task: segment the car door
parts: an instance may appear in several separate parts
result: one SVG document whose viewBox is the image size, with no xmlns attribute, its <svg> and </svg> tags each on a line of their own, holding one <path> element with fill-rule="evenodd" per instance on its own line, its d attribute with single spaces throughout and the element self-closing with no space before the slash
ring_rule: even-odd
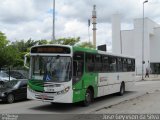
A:
<svg viewBox="0 0 160 120">
<path fill-rule="evenodd" d="M 20 81 L 19 85 L 18 85 L 17 89 L 14 90 L 14 92 L 16 99 L 22 99 L 27 97 L 27 82 L 25 81 Z"/>
<path fill-rule="evenodd" d="M 19 87 L 21 96 L 20 98 L 27 98 L 27 81 L 22 81 Z"/>
</svg>

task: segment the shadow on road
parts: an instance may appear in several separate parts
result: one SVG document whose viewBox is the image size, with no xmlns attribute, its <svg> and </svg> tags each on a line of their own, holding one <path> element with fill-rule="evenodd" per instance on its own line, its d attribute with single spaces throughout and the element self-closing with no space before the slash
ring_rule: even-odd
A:
<svg viewBox="0 0 160 120">
<path fill-rule="evenodd" d="M 26 99 L 22 100 L 17 100 L 13 103 L 12 104 L 24 103 L 23 102 L 25 103 L 30 101 L 32 100 Z M 4 101 L 0 101 L 0 105 L 10 105 L 8 103 Z"/>
<path fill-rule="evenodd" d="M 65 104 L 59 103 L 56 103 L 52 104 L 47 104 L 36 107 L 30 108 L 31 109 L 40 111 L 53 112 L 67 112 L 72 111 L 77 108 L 78 108 L 78 104 Z"/>
<path fill-rule="evenodd" d="M 107 103 L 107 101 L 109 101 L 113 99 L 118 99 L 123 97 L 127 97 L 129 95 L 137 93 L 136 91 L 128 91 L 123 95 L 125 96 L 118 96 L 117 94 L 113 94 L 101 97 L 95 99 L 94 101 L 90 106 L 86 107 L 81 107 L 83 106 L 79 103 L 69 104 L 56 103 L 50 104 L 51 103 L 43 105 L 30 108 L 31 110 L 35 110 L 43 112 L 48 112 L 61 113 L 65 114 L 66 113 L 71 113 L 72 115 L 72 112 L 81 111 L 81 113 L 85 112 L 87 110 L 92 110 L 90 109 L 94 108 L 98 106 L 101 106 Z"/>
</svg>

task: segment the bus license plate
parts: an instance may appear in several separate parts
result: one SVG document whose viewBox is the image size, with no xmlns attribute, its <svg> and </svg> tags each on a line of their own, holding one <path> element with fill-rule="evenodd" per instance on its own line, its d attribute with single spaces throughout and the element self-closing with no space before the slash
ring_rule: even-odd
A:
<svg viewBox="0 0 160 120">
<path fill-rule="evenodd" d="M 41 97 L 43 99 L 48 99 L 48 96 L 44 94 L 42 94 Z"/>
<path fill-rule="evenodd" d="M 49 92 L 54 92 L 54 89 L 52 88 L 46 88 L 46 91 Z"/>
</svg>

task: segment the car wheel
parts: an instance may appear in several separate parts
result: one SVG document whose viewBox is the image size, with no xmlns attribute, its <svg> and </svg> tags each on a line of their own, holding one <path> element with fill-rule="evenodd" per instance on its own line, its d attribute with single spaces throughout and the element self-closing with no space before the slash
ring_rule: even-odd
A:
<svg viewBox="0 0 160 120">
<path fill-rule="evenodd" d="M 125 84 L 123 83 L 121 83 L 119 94 L 120 96 L 124 96 L 123 95 L 125 91 Z"/>
<path fill-rule="evenodd" d="M 83 102 L 84 107 L 85 106 L 89 106 L 91 104 L 92 100 L 92 93 L 90 89 L 87 89 L 85 96 L 85 100 Z"/>
<path fill-rule="evenodd" d="M 15 99 L 13 94 L 9 94 L 7 97 L 7 103 L 11 104 L 12 103 L 13 103 Z"/>
</svg>

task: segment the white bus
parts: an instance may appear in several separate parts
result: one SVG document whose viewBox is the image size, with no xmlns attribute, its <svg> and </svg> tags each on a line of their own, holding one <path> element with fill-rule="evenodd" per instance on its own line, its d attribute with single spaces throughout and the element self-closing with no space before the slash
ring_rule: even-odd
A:
<svg viewBox="0 0 160 120">
<path fill-rule="evenodd" d="M 121 55 L 116 55 L 92 49 L 81 48 L 63 45 L 42 45 L 40 46 L 35 46 L 31 48 L 30 57 L 30 78 L 28 82 L 27 95 L 28 99 L 32 99 L 54 103 L 68 103 L 83 102 L 84 105 L 89 105 L 92 101 L 95 98 L 118 92 L 122 96 L 126 90 L 128 90 L 134 86 L 135 74 L 135 61 L 134 57 L 125 56 Z"/>
</svg>

